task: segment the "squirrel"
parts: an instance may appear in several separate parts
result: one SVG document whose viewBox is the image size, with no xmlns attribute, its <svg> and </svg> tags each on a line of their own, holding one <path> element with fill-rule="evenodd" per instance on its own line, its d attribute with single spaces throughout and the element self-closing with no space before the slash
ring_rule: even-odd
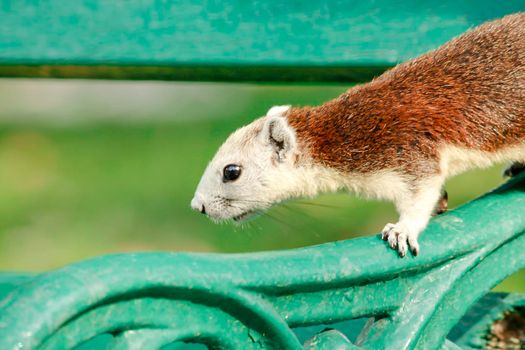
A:
<svg viewBox="0 0 525 350">
<path fill-rule="evenodd" d="M 403 257 L 410 251 L 415 257 L 420 251 L 418 239 L 434 212 L 446 210 L 446 194 L 444 184 L 446 179 L 472 168 L 486 167 L 505 160 L 511 164 L 504 174 L 513 176 L 525 168 L 525 13 L 516 13 L 478 26 L 434 50 L 394 67 L 366 84 L 354 86 L 336 98 L 318 106 L 295 107 L 287 106 L 273 106 L 266 115 L 235 131 L 219 149 L 202 176 L 191 204 L 192 208 L 216 220 L 240 221 L 284 200 L 344 190 L 371 197 L 393 201 L 399 214 L 398 223 L 388 223 L 382 231 L 382 238 Z"/>
</svg>

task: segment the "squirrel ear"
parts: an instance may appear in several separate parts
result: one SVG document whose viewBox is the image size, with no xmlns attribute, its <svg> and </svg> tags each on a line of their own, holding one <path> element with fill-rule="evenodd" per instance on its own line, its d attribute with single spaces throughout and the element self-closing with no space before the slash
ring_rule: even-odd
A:
<svg viewBox="0 0 525 350">
<path fill-rule="evenodd" d="M 272 147 L 278 161 L 283 163 L 287 158 L 288 160 L 296 147 L 296 138 L 294 130 L 289 126 L 286 119 L 282 117 L 268 117 L 263 128 L 263 137 L 266 143 Z"/>
<path fill-rule="evenodd" d="M 280 106 L 274 106 L 269 109 L 266 115 L 266 116 L 270 117 L 275 116 L 281 116 L 292 106 L 288 105 L 284 105 Z"/>
</svg>

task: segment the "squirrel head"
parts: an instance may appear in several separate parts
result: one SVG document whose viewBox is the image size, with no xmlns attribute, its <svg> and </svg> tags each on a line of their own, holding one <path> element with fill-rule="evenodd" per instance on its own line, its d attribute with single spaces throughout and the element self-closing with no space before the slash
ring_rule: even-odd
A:
<svg viewBox="0 0 525 350">
<path fill-rule="evenodd" d="M 295 183 L 293 174 L 297 166 L 298 148 L 295 132 L 289 125 L 285 116 L 290 106 L 277 106 L 271 108 L 264 117 L 260 118 L 236 131 L 225 141 L 207 167 L 199 183 L 194 197 L 191 203 L 192 208 L 205 214 L 215 221 L 229 220 L 240 221 L 256 214 L 260 213 L 274 204 L 292 196 L 295 188 Z"/>
</svg>

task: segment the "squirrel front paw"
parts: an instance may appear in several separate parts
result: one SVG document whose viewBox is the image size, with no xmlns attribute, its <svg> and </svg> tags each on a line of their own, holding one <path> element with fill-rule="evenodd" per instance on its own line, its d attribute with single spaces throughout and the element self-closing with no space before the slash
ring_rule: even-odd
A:
<svg viewBox="0 0 525 350">
<path fill-rule="evenodd" d="M 382 238 L 384 241 L 388 241 L 389 246 L 393 249 L 397 250 L 400 257 L 406 256 L 409 247 L 415 257 L 419 254 L 419 245 L 417 241 L 417 235 L 410 232 L 404 225 L 388 223 L 382 231 Z"/>
</svg>

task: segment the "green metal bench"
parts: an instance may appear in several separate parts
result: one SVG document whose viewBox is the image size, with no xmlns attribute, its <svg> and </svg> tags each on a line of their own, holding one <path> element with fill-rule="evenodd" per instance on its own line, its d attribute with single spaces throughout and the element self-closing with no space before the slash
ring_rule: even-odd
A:
<svg viewBox="0 0 525 350">
<path fill-rule="evenodd" d="M 197 342 L 213 349 L 464 349 L 486 347 L 495 322 L 509 315 L 525 318 L 525 296 L 488 293 L 497 283 L 525 266 L 525 175 L 480 198 L 432 220 L 421 239 L 422 256 L 401 259 L 376 236 L 287 251 L 229 255 L 170 253 L 141 253 L 104 256 L 39 275 L 0 274 L 0 349 L 178 349 Z M 376 1 L 373 9 L 370 4 L 338 2 L 282 5 L 277 2 L 130 1 L 126 2 L 89 1 L 73 2 L 50 0 L 45 2 L 0 0 L 0 76 L 205 80 L 365 81 L 391 65 L 435 47 L 477 23 L 525 8 L 523 0 L 500 3 L 439 1 L 431 3 Z"/>
</svg>

